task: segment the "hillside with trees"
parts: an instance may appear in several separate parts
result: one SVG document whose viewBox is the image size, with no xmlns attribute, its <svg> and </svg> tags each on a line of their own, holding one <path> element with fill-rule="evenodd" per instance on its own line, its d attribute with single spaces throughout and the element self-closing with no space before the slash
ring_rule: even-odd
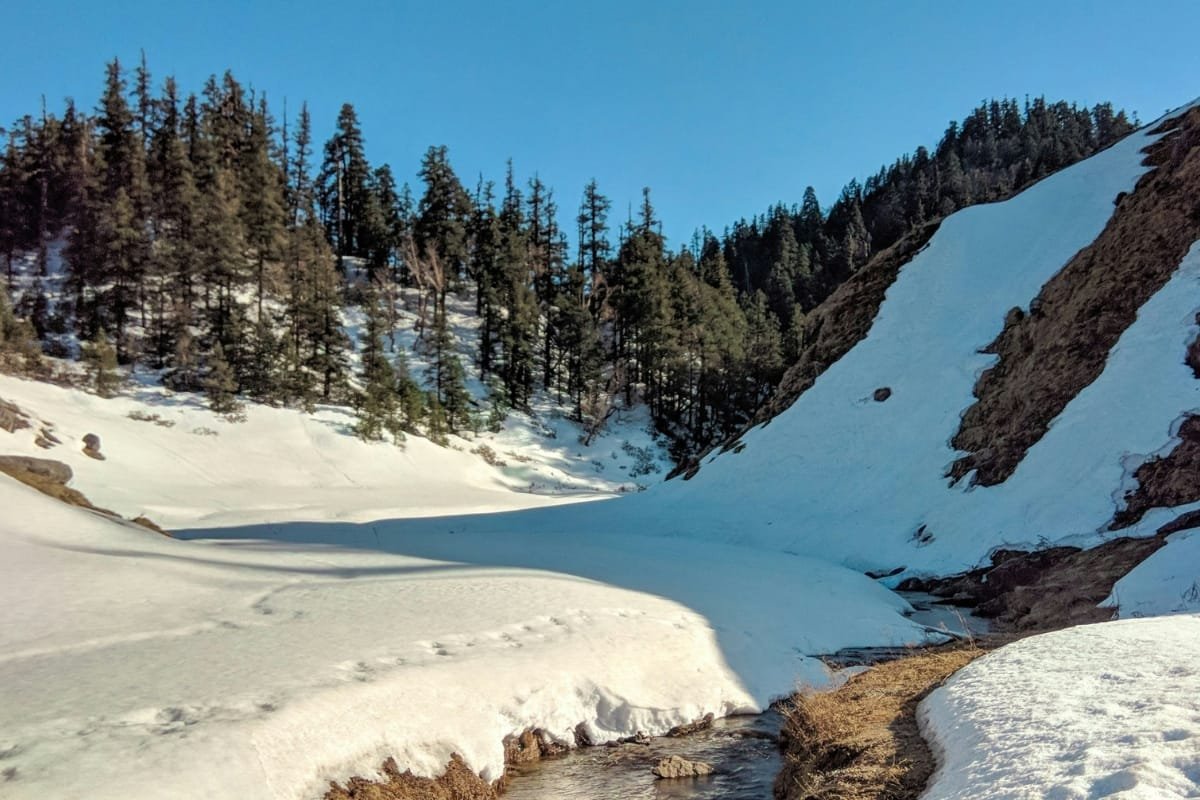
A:
<svg viewBox="0 0 1200 800">
<path fill-rule="evenodd" d="M 129 72 L 115 60 L 106 67 L 101 98 L 91 112 L 68 100 L 61 111 L 25 116 L 10 126 L 0 166 L 0 258 L 12 305 L 0 319 L 8 368 L 47 375 L 44 357 L 81 358 L 91 364 L 97 390 L 110 391 L 115 363 L 151 372 L 172 390 L 206 392 L 214 408 L 231 410 L 243 401 L 309 407 L 318 402 L 355 405 L 364 439 L 418 430 L 435 438 L 527 406 L 538 392 L 557 397 L 585 427 L 600 427 L 614 406 L 644 402 L 681 459 L 743 428 L 804 347 L 805 316 L 871 259 L 911 231 L 966 206 L 1000 199 L 1123 138 L 1136 124 L 1107 103 L 1088 108 L 1043 99 L 987 101 L 949 127 L 933 151 L 920 147 L 860 183 L 852 179 L 827 209 L 810 186 L 798 206 L 776 205 L 717 234 L 703 229 L 682 247 L 668 247 L 648 188 L 636 213 L 622 223 L 595 180 L 584 187 L 573 225 L 564 230 L 558 195 L 537 177 L 519 178 L 510 162 L 502 180 L 463 184 L 444 146 L 431 146 L 421 158 L 415 191 L 386 164 L 372 165 L 354 106 L 343 104 L 331 139 L 319 145 L 307 106 L 291 116 L 229 74 L 208 79 L 199 93 L 185 93 L 172 76 L 156 83 L 144 60 Z M 475 368 L 488 387 L 486 399 L 471 395 L 446 312 L 449 295 L 473 299 L 480 326 Z M 393 336 L 404 297 L 417 298 L 416 326 L 429 374 L 411 376 Z M 351 311 L 366 318 L 354 359 L 345 321 Z"/>
</svg>

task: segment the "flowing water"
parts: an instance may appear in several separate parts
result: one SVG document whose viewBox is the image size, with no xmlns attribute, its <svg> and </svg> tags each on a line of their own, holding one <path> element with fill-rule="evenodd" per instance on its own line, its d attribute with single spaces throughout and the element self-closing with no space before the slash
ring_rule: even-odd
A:
<svg viewBox="0 0 1200 800">
<path fill-rule="evenodd" d="M 558 757 L 547 759 L 511 773 L 505 800 L 713 800 L 760 800 L 771 797 L 771 785 L 782 764 L 776 740 L 781 720 L 773 710 L 757 715 L 728 717 L 716 720 L 711 728 L 680 738 L 654 737 L 645 744 L 627 744 L 577 749 Z M 714 774 L 697 778 L 656 780 L 650 769 L 661 759 L 671 755 L 707 762 L 715 768 Z"/>
<path fill-rule="evenodd" d="M 654 737 L 641 744 L 635 743 L 579 749 L 512 770 L 504 800 L 728 800 L 770 800 L 772 783 L 782 764 L 777 742 L 782 720 L 773 709 L 760 714 L 717 719 L 711 728 L 683 737 Z M 912 619 L 932 629 L 945 630 L 957 636 L 987 632 L 986 622 L 953 608 L 939 605 L 932 596 L 915 593 L 902 593 L 914 608 Z M 714 774 L 697 778 L 657 780 L 650 771 L 659 760 L 672 755 L 713 765 Z M 904 648 L 858 648 L 837 653 L 836 660 L 846 665 L 871 663 L 904 655 Z"/>
</svg>

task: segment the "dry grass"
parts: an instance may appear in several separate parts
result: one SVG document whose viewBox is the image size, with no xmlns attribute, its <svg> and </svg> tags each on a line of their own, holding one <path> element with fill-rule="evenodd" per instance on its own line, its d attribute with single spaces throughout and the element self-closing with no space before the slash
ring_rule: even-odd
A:
<svg viewBox="0 0 1200 800">
<path fill-rule="evenodd" d="M 934 757 L 918 730 L 916 714 L 917 703 L 953 673 L 1000 642 L 991 640 L 912 652 L 911 656 L 875 665 L 834 691 L 797 693 L 783 705 L 784 726 L 781 737 L 785 764 L 775 782 L 774 795 L 781 800 L 916 800 L 934 771 Z"/>
<path fill-rule="evenodd" d="M 458 755 L 454 753 L 443 775 L 436 778 L 417 777 L 410 771 L 400 772 L 394 760 L 389 758 L 383 766 L 385 777 L 379 781 L 372 781 L 359 777 L 351 778 L 344 787 L 332 782 L 324 800 L 496 800 L 499 795 L 498 787 L 484 780 L 472 771 Z"/>
</svg>

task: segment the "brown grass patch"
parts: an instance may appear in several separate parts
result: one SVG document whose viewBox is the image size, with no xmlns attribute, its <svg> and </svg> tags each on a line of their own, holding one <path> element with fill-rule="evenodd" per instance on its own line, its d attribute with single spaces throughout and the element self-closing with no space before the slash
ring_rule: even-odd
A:
<svg viewBox="0 0 1200 800">
<path fill-rule="evenodd" d="M 1052 421 L 1079 392 L 1099 376 L 1118 337 L 1133 323 L 1138 309 L 1169 280 L 1193 242 L 1200 237 L 1200 109 L 1194 109 L 1157 130 L 1171 132 L 1147 149 L 1147 163 L 1158 167 L 1141 178 L 1133 192 L 1120 196 L 1115 213 L 1099 237 L 1073 257 L 1042 289 L 1026 314 L 1016 308 L 1008 314 L 1002 333 L 986 350 L 999 356 L 998 362 L 982 374 L 975 387 L 976 402 L 967 410 L 952 443 L 969 454 L 953 463 L 948 475 L 957 481 L 975 469 L 974 483 L 993 486 L 1009 478 L 1031 446 L 1041 439 Z"/>
<path fill-rule="evenodd" d="M 972 643 L 918 651 L 907 657 L 873 666 L 834 691 L 797 693 L 780 707 L 784 720 L 781 742 L 784 752 L 784 767 L 775 781 L 774 796 L 781 800 L 916 800 L 935 769 L 934 756 L 919 733 L 916 716 L 917 703 L 949 676 L 1000 642 L 991 641 L 982 645 Z"/>
<path fill-rule="evenodd" d="M 495 800 L 500 796 L 498 787 L 484 780 L 470 769 L 458 754 L 453 754 L 443 774 L 436 778 L 416 777 L 409 769 L 401 773 L 393 759 L 389 758 L 383 765 L 385 776 L 383 780 L 372 781 L 359 777 L 352 777 L 344 787 L 332 782 L 324 800 Z"/>
</svg>

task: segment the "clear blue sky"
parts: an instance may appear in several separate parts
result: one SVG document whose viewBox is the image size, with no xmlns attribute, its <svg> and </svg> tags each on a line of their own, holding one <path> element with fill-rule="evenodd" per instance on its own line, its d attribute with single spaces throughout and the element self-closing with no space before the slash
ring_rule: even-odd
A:
<svg viewBox="0 0 1200 800">
<path fill-rule="evenodd" d="M 671 245 L 683 244 L 701 224 L 718 230 L 777 201 L 798 202 L 809 183 L 826 206 L 850 177 L 861 178 L 920 144 L 933 145 L 951 118 L 958 119 L 983 98 L 1036 94 L 1088 103 L 1109 99 L 1149 120 L 1200 95 L 1200 2 L 973 2 L 710 2 L 573 2 L 333 2 L 118 0 L 84 3 L 6 1 L 0 67 L 0 125 L 37 110 L 43 93 L 53 109 L 68 95 L 93 108 L 101 88 L 104 63 L 116 55 L 131 67 L 144 48 L 156 81 L 173 73 L 186 90 L 198 90 L 208 74 L 231 68 L 240 80 L 268 93 L 277 113 L 285 96 L 291 113 L 308 100 L 321 142 L 327 137 L 342 101 L 355 103 L 372 163 L 387 162 L 418 191 L 415 173 L 427 145 L 447 144 L 454 167 L 469 187 L 481 171 L 500 182 L 510 155 L 521 178 L 536 172 L 554 188 L 566 222 L 575 214 L 584 183 L 594 176 L 613 201 L 618 220 L 649 184 Z"/>
</svg>

